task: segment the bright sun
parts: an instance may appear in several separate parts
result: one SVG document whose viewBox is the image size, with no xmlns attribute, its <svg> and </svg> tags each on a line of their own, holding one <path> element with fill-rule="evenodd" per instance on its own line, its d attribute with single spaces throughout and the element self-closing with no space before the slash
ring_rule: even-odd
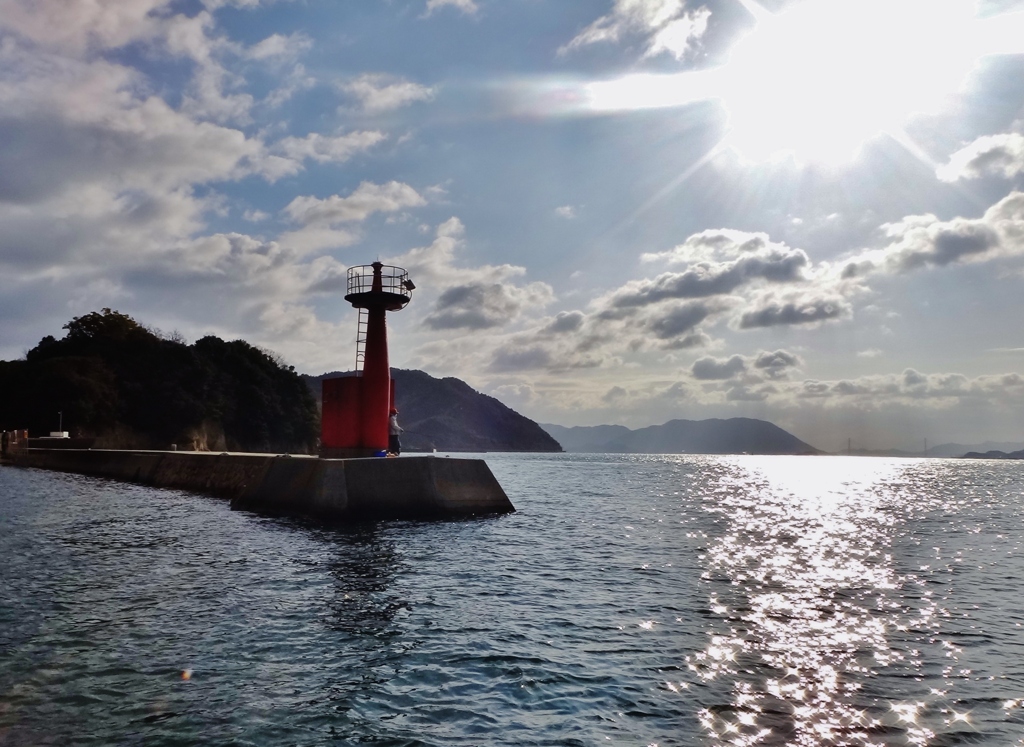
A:
<svg viewBox="0 0 1024 747">
<path fill-rule="evenodd" d="M 939 111 L 948 97 L 962 86 L 978 58 L 987 54 L 1024 52 L 1024 14 L 1006 14 L 983 20 L 976 19 L 972 0 L 801 0 L 778 14 L 770 14 L 753 0 L 740 0 L 757 18 L 757 26 L 735 45 L 728 64 L 714 70 L 663 76 L 639 75 L 588 85 L 585 93 L 591 110 L 616 110 L 672 106 L 710 98 L 721 99 L 730 119 L 726 142 L 748 158 L 761 161 L 789 154 L 801 161 L 841 162 L 854 156 L 862 144 L 883 131 L 897 136 L 911 115 Z"/>
<path fill-rule="evenodd" d="M 802 3 L 779 15 L 761 14 L 757 28 L 737 45 L 729 64 L 720 71 L 722 98 L 730 117 L 730 141 L 740 152 L 758 161 L 787 152 L 804 159 L 834 162 L 851 157 L 863 142 L 880 132 L 895 132 L 913 113 L 937 111 L 945 98 L 962 83 L 978 55 L 964 33 L 975 25 L 971 3 L 933 0 L 821 0 Z"/>
</svg>

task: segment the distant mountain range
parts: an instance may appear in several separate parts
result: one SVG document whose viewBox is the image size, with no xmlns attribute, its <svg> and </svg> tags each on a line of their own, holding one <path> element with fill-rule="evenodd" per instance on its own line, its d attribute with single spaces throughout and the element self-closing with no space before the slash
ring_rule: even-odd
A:
<svg viewBox="0 0 1024 747">
<path fill-rule="evenodd" d="M 391 376 L 395 383 L 395 397 L 401 426 L 405 429 L 402 439 L 403 449 L 415 451 L 463 451 L 562 452 L 560 444 L 536 423 L 491 397 L 478 392 L 461 380 L 454 378 L 437 379 L 422 371 L 392 368 Z M 302 376 L 318 403 L 321 397 L 321 379 L 352 375 L 348 372 L 332 372 L 317 376 Z"/>
<path fill-rule="evenodd" d="M 1024 450 L 1019 450 L 1008 452 L 1000 450 L 990 450 L 983 453 L 972 451 L 965 454 L 963 458 L 976 459 L 994 459 L 1017 460 L 1024 459 Z"/>
<path fill-rule="evenodd" d="M 540 424 L 567 452 L 613 453 L 776 454 L 818 454 L 822 452 L 770 422 L 749 418 L 690 420 L 673 420 L 663 424 L 634 430 L 616 425 L 566 427 L 552 424 Z"/>
<path fill-rule="evenodd" d="M 1011 452 L 1024 449 L 1024 443 L 1010 442 L 994 442 L 988 441 L 983 443 L 970 445 L 955 443 L 951 443 L 929 446 L 927 453 L 927 457 L 950 458 L 958 458 L 971 455 L 971 453 L 992 453 Z M 922 444 L 922 451 L 910 451 L 894 449 L 885 450 L 853 449 L 850 453 L 857 456 L 912 457 L 920 457 L 925 456 Z"/>
<path fill-rule="evenodd" d="M 1024 449 L 1024 443 L 1018 442 L 997 442 L 987 441 L 980 444 L 969 445 L 954 443 L 940 445 L 928 448 L 928 456 L 943 457 L 962 457 L 970 452 L 988 452 L 993 451 L 1012 452 Z"/>
</svg>

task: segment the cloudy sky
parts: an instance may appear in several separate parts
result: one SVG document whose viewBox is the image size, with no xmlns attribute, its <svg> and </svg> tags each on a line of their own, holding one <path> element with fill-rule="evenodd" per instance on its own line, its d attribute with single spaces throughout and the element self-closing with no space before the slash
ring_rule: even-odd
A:
<svg viewBox="0 0 1024 747">
<path fill-rule="evenodd" d="M 459 377 L 542 423 L 645 426 L 675 418 L 749 416 L 770 419 L 819 447 L 919 447 L 922 441 L 1024 440 L 1024 0 L 445 0 L 0 0 L 0 359 L 15 359 L 74 316 L 109 306 L 192 341 L 208 333 L 263 344 L 308 374 L 352 367 L 356 313 L 343 302 L 345 269 L 377 259 L 407 267 L 418 287 L 410 307 L 390 317 L 392 365 Z"/>
</svg>

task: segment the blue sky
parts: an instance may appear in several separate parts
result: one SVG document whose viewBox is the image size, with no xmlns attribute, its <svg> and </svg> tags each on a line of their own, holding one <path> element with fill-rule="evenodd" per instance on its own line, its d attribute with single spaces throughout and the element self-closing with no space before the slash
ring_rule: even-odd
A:
<svg viewBox="0 0 1024 747">
<path fill-rule="evenodd" d="M 540 422 L 642 426 L 675 418 L 747 416 L 767 418 L 820 447 L 915 447 L 922 442 L 1024 438 L 1024 21 L 1024 2 L 952 0 L 608 0 L 585 2 L 466 0 L 320 1 L 0 0 L 0 358 L 15 359 L 72 317 L 108 306 L 191 341 L 209 333 L 264 345 L 307 373 L 348 369 L 354 357 L 355 312 L 343 302 L 345 269 L 379 258 L 408 268 L 418 287 L 412 305 L 390 318 L 393 365 L 459 377 Z"/>
</svg>

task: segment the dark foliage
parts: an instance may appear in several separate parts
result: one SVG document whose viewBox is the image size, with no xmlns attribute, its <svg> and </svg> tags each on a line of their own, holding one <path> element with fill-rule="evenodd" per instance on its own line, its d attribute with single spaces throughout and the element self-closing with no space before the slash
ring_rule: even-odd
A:
<svg viewBox="0 0 1024 747">
<path fill-rule="evenodd" d="M 307 452 L 315 449 L 319 426 L 316 404 L 300 376 L 273 356 L 241 340 L 229 342 L 208 336 L 191 345 L 161 337 L 126 315 L 107 309 L 72 319 L 62 340 L 47 336 L 20 361 L 0 361 L 0 429 L 28 428 L 34 436 L 58 429 L 58 411 L 63 412 L 63 426 L 75 436 L 97 437 L 97 445 L 122 448 L 164 448 L 175 442 L 182 448 Z"/>
</svg>

